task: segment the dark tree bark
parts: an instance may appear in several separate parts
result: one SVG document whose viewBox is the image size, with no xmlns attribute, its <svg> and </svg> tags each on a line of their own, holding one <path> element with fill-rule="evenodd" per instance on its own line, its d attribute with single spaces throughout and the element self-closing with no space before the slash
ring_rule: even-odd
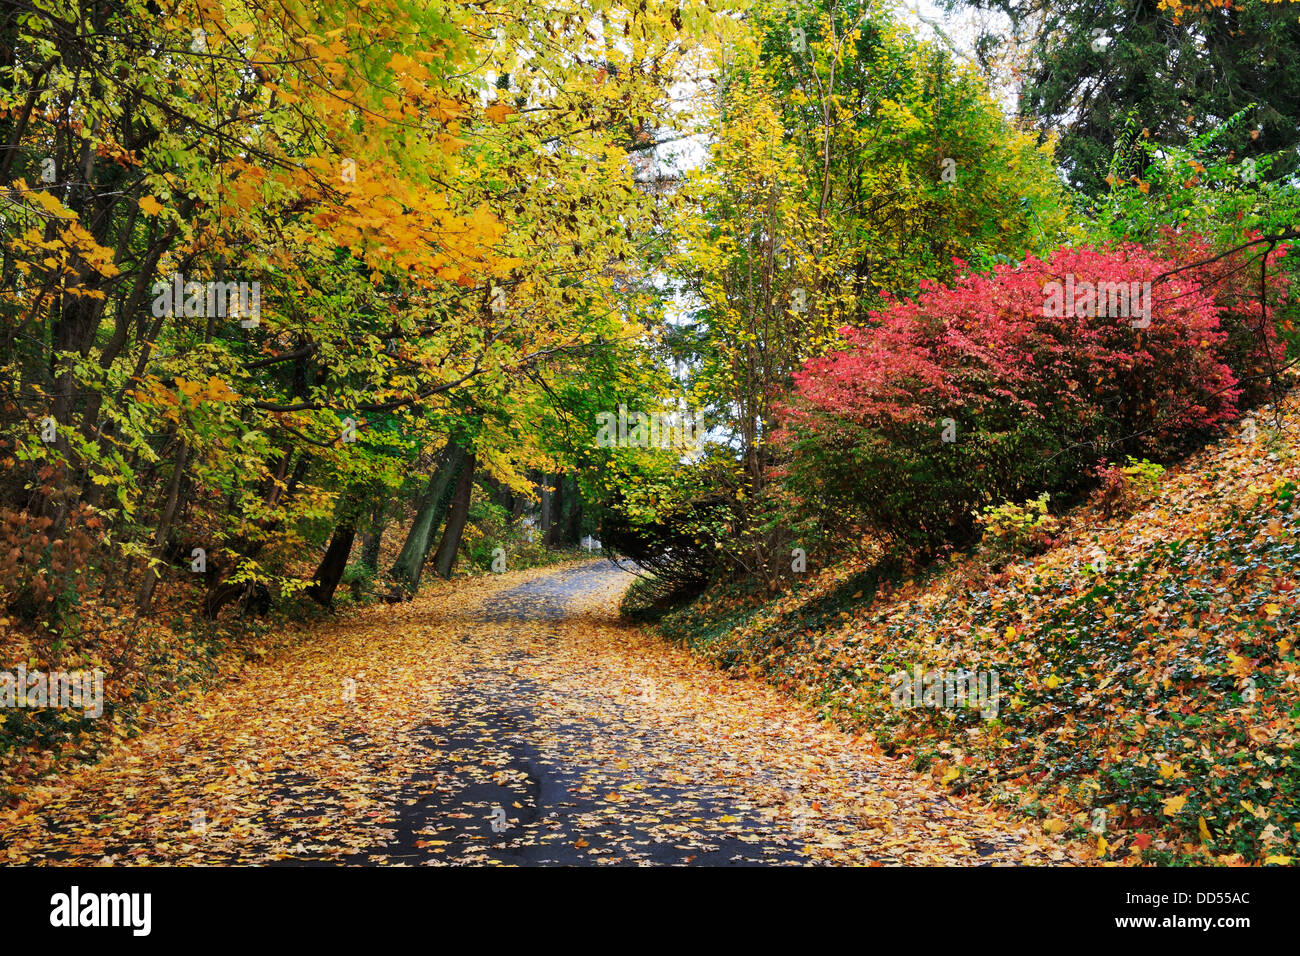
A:
<svg viewBox="0 0 1300 956">
<path fill-rule="evenodd" d="M 557 475 L 553 478 L 554 490 L 551 494 L 548 511 L 548 519 L 542 543 L 548 548 L 557 546 L 562 539 L 564 502 L 565 494 L 563 475 Z"/>
<path fill-rule="evenodd" d="M 505 511 L 510 512 L 516 496 L 509 486 L 486 474 L 479 480 L 490 493 L 491 501 Z"/>
<path fill-rule="evenodd" d="M 377 512 L 366 530 L 360 534 L 362 544 L 360 561 L 373 572 L 378 570 L 378 566 L 384 532 L 388 523 L 391 500 L 385 497 L 380 503 Z"/>
<path fill-rule="evenodd" d="M 451 440 L 439 455 L 425 490 L 417 503 L 417 513 L 392 571 L 394 576 L 408 595 L 416 592 L 431 547 L 446 510 L 451 488 L 465 465 L 466 453 L 463 447 Z"/>
<path fill-rule="evenodd" d="M 453 570 L 462 534 L 467 520 L 473 487 L 476 455 L 470 454 L 460 475 L 452 500 L 446 528 L 434 559 L 434 570 L 444 578 L 450 578 Z"/>
<path fill-rule="evenodd" d="M 151 554 L 155 558 L 160 558 L 164 550 L 168 533 L 178 510 L 180 491 L 188 458 L 188 445 L 184 440 L 180 440 L 171 480 L 168 488 L 167 497 L 156 528 Z M 159 575 L 153 567 L 147 565 L 145 578 L 137 595 L 137 609 L 140 614 L 148 613 Z"/>
<path fill-rule="evenodd" d="M 553 493 L 550 489 L 550 476 L 542 472 L 540 483 L 540 513 L 538 529 L 545 539 L 552 524 L 552 517 L 554 500 Z"/>
<path fill-rule="evenodd" d="M 332 535 L 325 553 L 313 577 L 313 583 L 307 590 L 308 596 L 324 606 L 332 606 L 334 593 L 344 574 L 356 535 L 356 525 L 354 520 L 347 520 L 339 524 Z"/>
<path fill-rule="evenodd" d="M 564 523 L 565 525 L 564 536 L 567 543 L 574 545 L 578 544 L 581 536 L 582 504 L 578 483 L 576 476 L 567 477 L 568 486 L 565 498 L 566 510 Z"/>
</svg>

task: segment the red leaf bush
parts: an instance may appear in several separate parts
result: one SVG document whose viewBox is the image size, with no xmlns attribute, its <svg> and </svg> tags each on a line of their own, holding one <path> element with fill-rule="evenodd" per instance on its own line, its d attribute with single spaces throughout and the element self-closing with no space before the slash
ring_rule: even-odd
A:
<svg viewBox="0 0 1300 956">
<path fill-rule="evenodd" d="M 1271 377 L 1284 362 L 1286 348 L 1279 338 L 1275 321 L 1275 309 L 1285 301 L 1288 287 L 1288 273 L 1275 268 L 1290 248 L 1284 244 L 1267 254 L 1266 309 L 1261 309 L 1260 290 L 1261 247 L 1253 247 L 1222 255 L 1206 238 L 1165 229 L 1155 247 L 1156 254 L 1193 267 L 1187 269 L 1199 284 L 1212 291 L 1218 311 L 1220 327 L 1227 337 L 1219 347 L 1220 355 L 1233 371 L 1241 391 L 1238 401 L 1239 409 L 1252 407 L 1267 399 L 1271 386 Z M 1244 237 L 1251 240 L 1260 238 L 1259 232 L 1250 232 Z"/>
<path fill-rule="evenodd" d="M 1044 491 L 1068 497 L 1087 487 L 1097 461 L 1122 454 L 1166 460 L 1197 445 L 1237 413 L 1238 379 L 1224 357 L 1230 338 L 1220 324 L 1219 290 L 1200 267 L 1174 273 L 1181 263 L 1132 244 L 1108 248 L 1070 248 L 984 274 L 966 274 L 949 286 L 927 283 L 917 297 L 873 313 L 868 327 L 842 329 L 846 349 L 810 360 L 796 376 L 793 394 L 782 410 L 776 440 L 790 462 L 783 473 L 795 498 L 828 522 L 851 522 L 920 545 L 962 541 L 973 533 L 972 511 L 1009 499 L 1023 500 Z M 1260 354 L 1242 337 L 1233 347 L 1256 362 Z M 1099 307 L 1082 293 L 1090 286 L 1108 291 Z M 1137 293 L 1123 310 L 1114 290 L 1121 288 Z M 1202 253 L 1203 246 L 1187 242 L 1183 262 Z M 1072 304 L 1060 293 L 1064 287 L 1080 291 Z"/>
</svg>

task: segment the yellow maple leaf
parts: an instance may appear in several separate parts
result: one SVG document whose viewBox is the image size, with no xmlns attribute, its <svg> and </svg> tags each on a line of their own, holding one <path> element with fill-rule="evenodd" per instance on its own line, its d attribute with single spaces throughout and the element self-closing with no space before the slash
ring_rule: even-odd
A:
<svg viewBox="0 0 1300 956">
<path fill-rule="evenodd" d="M 1179 812 L 1185 804 L 1187 800 L 1187 796 L 1177 796 L 1168 798 L 1162 803 L 1163 811 L 1166 815 L 1173 815 Z"/>
<path fill-rule="evenodd" d="M 163 206 L 154 196 L 150 195 L 142 198 L 137 202 L 142 212 L 149 216 L 155 216 L 163 210 Z"/>
<path fill-rule="evenodd" d="M 210 377 L 206 387 L 205 400 L 215 402 L 224 402 L 233 400 L 239 397 L 225 382 L 215 377 Z"/>
<path fill-rule="evenodd" d="M 1266 812 L 1249 801 L 1243 800 L 1239 805 L 1257 818 L 1263 818 L 1266 816 Z"/>
<path fill-rule="evenodd" d="M 485 114 L 489 120 L 495 123 L 503 123 L 507 116 L 517 111 L 507 103 L 497 102 L 485 109 Z"/>
</svg>

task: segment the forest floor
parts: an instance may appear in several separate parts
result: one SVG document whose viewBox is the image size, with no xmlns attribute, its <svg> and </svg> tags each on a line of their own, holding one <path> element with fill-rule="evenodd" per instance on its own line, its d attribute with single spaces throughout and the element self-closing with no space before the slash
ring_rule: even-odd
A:
<svg viewBox="0 0 1300 956">
<path fill-rule="evenodd" d="M 0 815 L 0 862 L 107 864 L 729 864 L 1062 864 L 1083 859 L 1071 846 L 970 797 L 955 797 L 877 751 L 866 735 L 846 735 L 759 679 L 730 677 L 685 651 L 618 619 L 616 607 L 631 578 L 604 560 L 437 583 L 408 605 L 363 607 L 340 615 L 226 684 L 178 708 L 149 732 L 122 743 L 99 761 L 29 789 L 17 805 Z"/>
</svg>

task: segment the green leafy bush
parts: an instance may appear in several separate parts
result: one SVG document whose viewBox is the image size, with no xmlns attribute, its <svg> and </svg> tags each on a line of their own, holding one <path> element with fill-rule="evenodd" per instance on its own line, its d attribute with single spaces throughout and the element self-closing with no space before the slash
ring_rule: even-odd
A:
<svg viewBox="0 0 1300 956">
<path fill-rule="evenodd" d="M 996 553 L 1019 554 L 1025 555 L 1041 552 L 1050 547 L 1060 526 L 1058 519 L 1048 513 L 1049 493 L 1043 493 L 1037 498 L 1018 504 L 1009 501 L 995 507 L 990 507 L 976 513 L 976 519 L 983 533 L 982 543 L 986 549 Z"/>
</svg>

